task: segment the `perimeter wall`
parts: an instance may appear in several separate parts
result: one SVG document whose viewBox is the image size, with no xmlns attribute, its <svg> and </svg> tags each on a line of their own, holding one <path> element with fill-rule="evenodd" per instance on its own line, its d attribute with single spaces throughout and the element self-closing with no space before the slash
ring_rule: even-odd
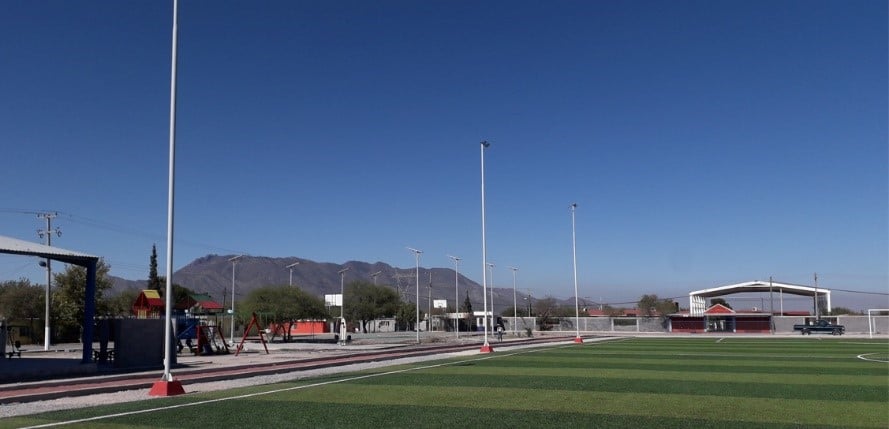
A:
<svg viewBox="0 0 889 429">
<path fill-rule="evenodd" d="M 625 332 L 658 333 L 670 332 L 670 321 L 657 317 L 581 317 L 577 326 L 578 320 L 572 317 L 558 318 L 554 323 L 548 325 L 548 331 L 569 333 L 578 330 L 582 332 Z M 833 322 L 845 326 L 846 332 L 852 334 L 865 334 L 869 333 L 867 316 L 849 315 L 823 317 Z M 807 317 L 799 316 L 774 316 L 775 333 L 793 333 L 793 325 L 806 323 Z M 513 323 L 517 322 L 515 329 L 522 332 L 531 327 L 535 331 L 540 330 L 537 318 L 520 317 L 516 319 L 509 317 L 502 317 L 507 331 L 512 331 Z M 875 328 L 875 334 L 889 335 L 889 316 L 876 316 L 872 318 Z"/>
</svg>

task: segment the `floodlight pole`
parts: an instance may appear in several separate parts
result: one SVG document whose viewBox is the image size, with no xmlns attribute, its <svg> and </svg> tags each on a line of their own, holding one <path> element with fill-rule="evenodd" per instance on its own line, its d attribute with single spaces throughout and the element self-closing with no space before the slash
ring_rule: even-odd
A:
<svg viewBox="0 0 889 429">
<path fill-rule="evenodd" d="M 420 250 L 408 247 L 406 248 L 415 254 L 416 262 L 416 271 L 415 275 L 416 285 L 416 323 L 415 327 L 416 335 L 416 341 L 419 345 L 420 342 L 419 329 L 419 320 L 420 322 L 419 313 L 419 262 L 420 256 L 423 252 Z"/>
<path fill-rule="evenodd" d="M 172 309 L 173 257 L 175 166 L 176 104 L 177 53 L 178 37 L 178 0 L 173 0 L 172 44 L 171 63 L 169 138 L 168 189 L 167 238 L 165 308 L 164 359 L 164 373 L 162 379 L 154 383 L 148 395 L 157 396 L 167 396 L 183 394 L 185 393 L 180 381 L 173 379 L 171 368 L 173 356 L 173 349 L 171 345 L 173 340 L 172 327 Z"/>
<path fill-rule="evenodd" d="M 486 241 L 485 197 L 485 175 L 484 170 L 485 164 L 484 159 L 485 149 L 491 145 L 486 141 L 480 142 L 481 158 L 481 210 L 482 232 L 482 250 L 483 264 L 482 268 L 483 278 L 483 288 L 484 318 L 487 318 L 487 278 L 486 274 L 487 264 Z M 487 327 L 484 328 L 484 342 L 480 352 L 483 353 L 489 353 L 494 351 L 488 342 Z"/>
<path fill-rule="evenodd" d="M 513 278 L 514 300 L 514 310 L 513 329 L 513 333 L 515 337 L 517 334 L 517 328 L 516 330 L 517 322 L 517 307 L 516 284 L 516 273 L 519 269 L 516 267 L 509 267 L 513 272 Z"/>
<path fill-rule="evenodd" d="M 577 279 L 577 270 L 576 247 L 575 220 L 575 212 L 577 205 L 576 203 L 572 203 L 571 207 L 572 229 L 572 243 L 573 263 L 574 281 L 576 318 L 576 336 L 574 340 L 575 343 L 582 343 L 583 341 L 579 334 L 579 303 Z"/>
<path fill-rule="evenodd" d="M 289 286 L 291 287 L 293 286 L 292 281 L 293 268 L 301 263 L 298 261 L 284 267 L 289 269 Z"/>
<path fill-rule="evenodd" d="M 458 287 L 459 283 L 459 263 L 462 259 L 459 257 L 448 255 L 447 256 L 454 261 L 455 267 L 455 324 L 456 338 L 460 339 L 459 338 L 459 319 L 456 315 L 459 314 L 459 291 Z"/>
</svg>

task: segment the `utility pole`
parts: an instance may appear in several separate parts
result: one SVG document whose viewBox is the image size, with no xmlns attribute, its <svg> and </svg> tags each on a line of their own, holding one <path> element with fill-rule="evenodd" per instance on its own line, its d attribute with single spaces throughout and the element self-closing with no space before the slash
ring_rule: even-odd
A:
<svg viewBox="0 0 889 429">
<path fill-rule="evenodd" d="M 44 346 L 45 351 L 49 350 L 50 340 L 50 299 L 51 277 L 51 259 L 47 258 L 45 261 L 46 271 L 45 311 Z M 59 215 L 55 212 L 37 213 L 37 217 L 45 219 L 46 223 L 46 230 L 37 229 L 37 233 L 40 238 L 46 238 L 46 245 L 51 247 L 51 238 L 54 233 L 60 237 L 62 232 L 57 226 L 55 230 L 52 229 L 52 219 Z"/>
<path fill-rule="evenodd" d="M 396 288 L 399 295 L 402 299 L 406 299 L 406 293 L 402 288 L 401 279 L 411 279 L 415 278 L 415 274 L 412 273 L 408 274 L 399 273 L 396 268 L 396 271 L 394 275 L 396 279 Z M 406 291 L 406 285 L 405 288 Z"/>
</svg>

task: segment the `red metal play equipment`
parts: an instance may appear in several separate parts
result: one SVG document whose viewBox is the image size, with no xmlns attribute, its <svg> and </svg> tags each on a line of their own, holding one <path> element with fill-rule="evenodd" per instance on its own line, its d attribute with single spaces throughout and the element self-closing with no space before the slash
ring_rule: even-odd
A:
<svg viewBox="0 0 889 429">
<path fill-rule="evenodd" d="M 255 313 L 252 313 L 252 318 L 250 322 L 245 329 L 243 337 L 241 341 L 237 346 L 235 356 L 237 356 L 243 349 L 244 344 L 248 339 L 253 340 L 260 340 L 267 354 L 269 354 L 265 337 L 264 331 L 260 327 Z M 248 337 L 250 330 L 254 327 L 257 329 L 258 337 Z"/>
</svg>

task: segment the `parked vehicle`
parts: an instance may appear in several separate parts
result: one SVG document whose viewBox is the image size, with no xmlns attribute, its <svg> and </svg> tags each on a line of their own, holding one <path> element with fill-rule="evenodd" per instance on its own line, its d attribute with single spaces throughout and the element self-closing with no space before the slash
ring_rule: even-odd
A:
<svg viewBox="0 0 889 429">
<path fill-rule="evenodd" d="M 833 335 L 843 335 L 845 331 L 845 326 L 830 323 L 828 320 L 821 319 L 813 321 L 813 324 L 795 324 L 793 328 L 796 331 L 800 331 L 802 335 L 810 335 L 813 333 L 829 333 Z"/>
</svg>

